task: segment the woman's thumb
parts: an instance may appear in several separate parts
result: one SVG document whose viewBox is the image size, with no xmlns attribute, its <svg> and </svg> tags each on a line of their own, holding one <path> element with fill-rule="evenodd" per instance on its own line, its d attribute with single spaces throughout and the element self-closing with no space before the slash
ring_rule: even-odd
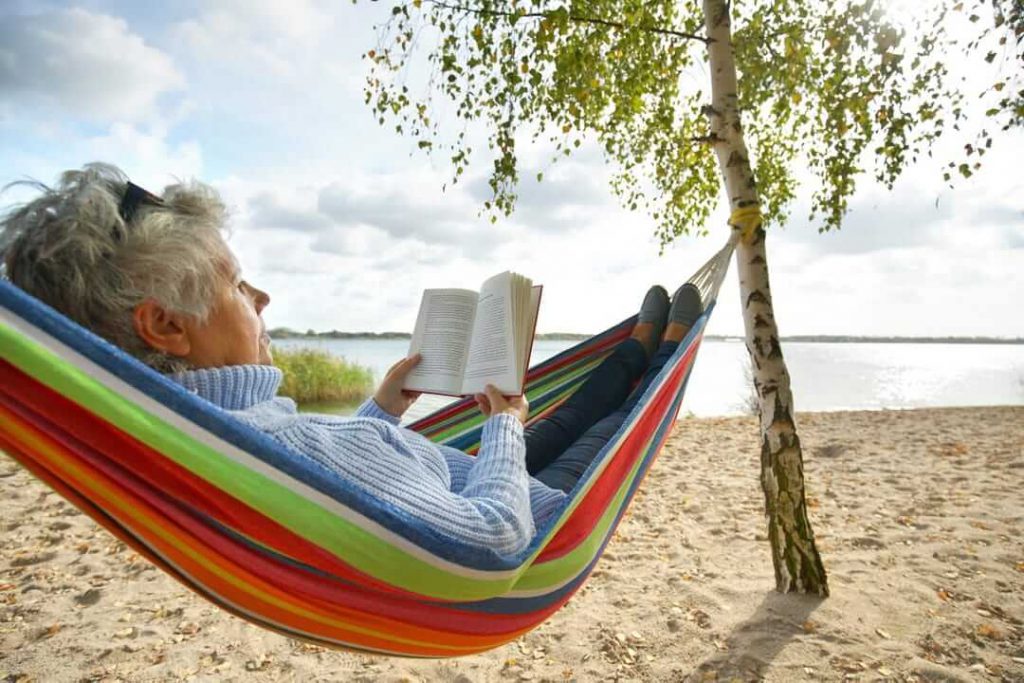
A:
<svg viewBox="0 0 1024 683">
<path fill-rule="evenodd" d="M 493 407 L 497 404 L 503 404 L 506 402 L 504 397 L 494 385 L 489 384 L 485 386 L 485 392 Z"/>
</svg>

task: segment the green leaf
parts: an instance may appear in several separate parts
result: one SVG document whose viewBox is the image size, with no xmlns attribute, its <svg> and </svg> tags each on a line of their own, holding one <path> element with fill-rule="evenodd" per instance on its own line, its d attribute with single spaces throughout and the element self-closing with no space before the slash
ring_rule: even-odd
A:
<svg viewBox="0 0 1024 683">
<path fill-rule="evenodd" d="M 528 131 L 554 163 L 579 149 L 584 138 L 599 146 L 613 171 L 612 189 L 623 206 L 649 212 L 662 245 L 687 232 L 703 232 L 719 198 L 721 181 L 712 145 L 693 142 L 708 137 L 710 87 L 706 45 L 655 31 L 667 29 L 703 34 L 702 4 L 692 0 L 624 0 L 479 2 L 466 5 L 415 2 L 416 19 L 409 19 L 408 5 L 395 4 L 374 51 L 367 51 L 367 101 L 381 122 L 388 117 L 423 150 L 443 150 L 457 179 L 471 162 L 487 164 L 492 195 L 483 206 L 493 219 L 514 209 L 520 170 L 516 149 Z M 989 143 L 979 121 L 995 118 L 1003 130 L 1024 124 L 1024 93 L 1005 87 L 1005 79 L 968 87 L 949 75 L 949 55 L 964 55 L 969 68 L 995 63 L 998 55 L 986 48 L 1007 36 L 1024 36 L 1024 24 L 1012 14 L 998 34 L 1000 11 L 1011 3 L 971 2 L 968 31 L 950 22 L 964 4 L 921 3 L 907 28 L 890 23 L 878 2 L 827 3 L 810 0 L 753 0 L 728 5 L 738 82 L 736 127 L 749 151 L 752 179 L 768 223 L 783 224 L 801 191 L 796 175 L 809 171 L 807 198 L 824 231 L 839 227 L 865 173 L 890 188 L 905 168 L 943 136 L 958 136 L 958 145 L 972 144 L 972 162 Z M 469 154 L 465 130 L 481 130 L 487 138 L 490 160 Z M 952 164 L 948 176 L 968 177 L 975 169 Z M 963 102 L 980 100 L 981 117 Z"/>
</svg>

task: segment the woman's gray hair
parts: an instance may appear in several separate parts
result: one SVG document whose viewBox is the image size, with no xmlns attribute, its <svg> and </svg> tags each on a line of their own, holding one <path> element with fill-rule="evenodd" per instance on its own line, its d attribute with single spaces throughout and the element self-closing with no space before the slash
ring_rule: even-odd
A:
<svg viewBox="0 0 1024 683">
<path fill-rule="evenodd" d="M 215 189 L 195 181 L 165 187 L 162 206 L 143 202 L 127 222 L 119 214 L 128 179 L 116 166 L 93 162 L 82 169 L 63 172 L 55 189 L 37 182 L 14 183 L 39 189 L 40 197 L 12 209 L 0 222 L 0 261 L 4 275 L 16 285 L 162 373 L 187 369 L 186 362 L 150 348 L 135 332 L 133 317 L 135 306 L 150 298 L 165 308 L 204 321 L 210 311 L 218 283 L 224 278 L 225 256 L 230 257 L 221 234 L 226 218 L 225 207 Z"/>
</svg>

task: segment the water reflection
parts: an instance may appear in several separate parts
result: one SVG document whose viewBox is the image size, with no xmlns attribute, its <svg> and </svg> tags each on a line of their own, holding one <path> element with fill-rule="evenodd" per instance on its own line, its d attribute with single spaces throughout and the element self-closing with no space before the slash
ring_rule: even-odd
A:
<svg viewBox="0 0 1024 683">
<path fill-rule="evenodd" d="M 793 342 L 784 344 L 797 410 L 813 411 L 951 406 L 1024 404 L 1024 345 L 945 344 L 822 343 Z M 738 414 L 744 412 L 750 385 L 744 370 L 749 361 L 742 342 L 707 340 L 702 346 L 681 411 L 699 416 Z M 320 348 L 371 368 L 378 380 L 395 361 L 405 355 L 409 346 L 406 340 L 275 340 L 278 346 Z M 537 363 L 572 345 L 572 342 L 536 341 L 531 364 Z M 447 404 L 450 398 L 424 395 L 407 417 L 414 419 Z M 318 412 L 351 412 L 356 406 L 320 405 Z"/>
</svg>

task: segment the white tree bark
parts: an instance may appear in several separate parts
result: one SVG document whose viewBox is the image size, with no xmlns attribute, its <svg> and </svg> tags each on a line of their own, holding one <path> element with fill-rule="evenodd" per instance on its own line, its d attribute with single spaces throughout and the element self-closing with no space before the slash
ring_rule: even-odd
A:
<svg viewBox="0 0 1024 683">
<path fill-rule="evenodd" d="M 748 350 L 751 360 L 755 387 L 758 395 L 762 444 L 761 449 L 762 482 L 777 590 L 828 595 L 827 577 L 816 547 L 805 503 L 802 452 L 793 416 L 793 405 L 789 374 L 784 361 L 772 306 L 765 246 L 765 233 L 758 222 L 737 244 L 736 257 Z M 759 199 L 742 131 L 737 103 L 737 75 L 732 46 L 729 6 L 727 0 L 704 0 L 706 26 L 710 42 L 708 47 L 712 86 L 712 104 L 707 110 L 716 154 L 732 210 L 759 206 Z"/>
</svg>

